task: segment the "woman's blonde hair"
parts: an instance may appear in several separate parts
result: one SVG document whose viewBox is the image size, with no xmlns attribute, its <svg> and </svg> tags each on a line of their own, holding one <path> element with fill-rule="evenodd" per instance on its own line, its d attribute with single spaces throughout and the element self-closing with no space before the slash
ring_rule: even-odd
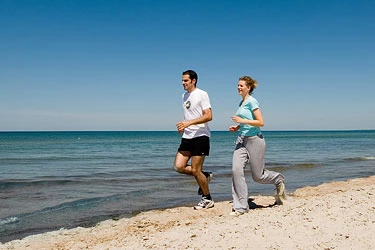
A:
<svg viewBox="0 0 375 250">
<path fill-rule="evenodd" d="M 258 86 L 258 82 L 254 79 L 253 79 L 249 76 L 243 76 L 238 79 L 241 80 L 245 82 L 246 84 L 250 89 L 249 94 L 252 94 L 253 90 Z"/>
</svg>

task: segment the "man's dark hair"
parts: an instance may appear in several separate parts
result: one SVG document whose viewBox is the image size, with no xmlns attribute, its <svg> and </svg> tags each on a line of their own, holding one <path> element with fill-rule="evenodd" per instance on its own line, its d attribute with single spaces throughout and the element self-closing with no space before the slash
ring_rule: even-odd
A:
<svg viewBox="0 0 375 250">
<path fill-rule="evenodd" d="M 198 77 L 197 73 L 193 70 L 187 70 L 183 72 L 182 75 L 189 75 L 191 80 L 194 80 L 195 78 L 197 84 L 198 79 Z"/>
</svg>

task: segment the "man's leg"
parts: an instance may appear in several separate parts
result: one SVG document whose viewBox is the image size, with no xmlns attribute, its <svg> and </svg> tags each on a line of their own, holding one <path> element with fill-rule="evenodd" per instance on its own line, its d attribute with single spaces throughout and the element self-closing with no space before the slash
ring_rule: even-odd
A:
<svg viewBox="0 0 375 250">
<path fill-rule="evenodd" d="M 174 165 L 174 169 L 178 172 L 183 174 L 192 175 L 194 176 L 199 186 L 201 187 L 203 196 L 204 195 L 208 195 L 209 193 L 208 184 L 208 180 L 204 173 L 202 172 L 202 168 L 205 157 L 206 156 L 196 156 L 190 157 L 190 152 L 186 151 L 179 151 L 176 155 Z M 192 165 L 187 164 L 190 158 L 191 157 L 192 159 Z"/>
<path fill-rule="evenodd" d="M 192 175 L 192 168 L 191 166 L 187 164 L 191 156 L 190 152 L 186 151 L 181 151 L 177 152 L 175 157 L 174 166 L 175 171 L 176 171 L 183 174 Z"/>
<path fill-rule="evenodd" d="M 192 174 L 196 180 L 202 191 L 203 196 L 206 196 L 210 194 L 209 190 L 207 177 L 206 177 L 202 171 L 202 167 L 205 159 L 205 156 L 192 156 L 191 167 L 191 172 Z"/>
<path fill-rule="evenodd" d="M 194 206 L 194 209 L 197 210 L 202 209 L 206 209 L 214 207 L 214 202 L 211 197 L 209 190 L 208 183 L 207 179 L 205 175 L 202 171 L 202 167 L 205 157 L 206 156 L 192 156 L 192 163 L 191 165 L 192 173 L 201 189 L 202 189 L 202 198 L 198 205 Z"/>
</svg>

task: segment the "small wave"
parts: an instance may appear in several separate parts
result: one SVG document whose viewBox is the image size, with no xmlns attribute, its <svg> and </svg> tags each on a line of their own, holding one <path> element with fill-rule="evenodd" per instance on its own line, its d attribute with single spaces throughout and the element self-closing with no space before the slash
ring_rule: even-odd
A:
<svg viewBox="0 0 375 250">
<path fill-rule="evenodd" d="M 33 216 L 43 214 L 52 213 L 57 211 L 73 209 L 81 207 L 85 207 L 96 206 L 96 204 L 106 201 L 111 200 L 117 200 L 122 195 L 117 194 L 113 195 L 112 195 L 100 197 L 81 199 L 69 202 L 66 202 L 55 206 L 43 208 L 42 210 L 31 212 L 33 213 L 25 214 L 25 216 Z"/>
<path fill-rule="evenodd" d="M 81 207 L 85 207 L 96 206 L 98 203 L 109 200 L 114 200 L 118 199 L 119 195 L 111 195 L 113 196 L 98 197 L 94 198 L 82 199 L 70 202 L 63 203 L 59 205 L 50 207 L 46 207 L 40 210 L 38 210 L 26 213 L 20 214 L 19 215 L 0 219 L 0 227 L 10 224 L 11 224 L 26 220 L 30 220 L 30 218 L 39 218 L 44 215 L 47 214 L 51 214 L 58 213 L 63 210 L 75 209 Z M 1 227 L 0 230 L 1 232 Z"/>
<path fill-rule="evenodd" d="M 296 170 L 308 170 L 312 168 L 319 167 L 320 165 L 321 164 L 313 163 L 300 163 L 292 164 L 284 163 L 286 164 L 277 163 L 275 164 L 269 163 L 268 162 L 266 168 L 272 170 L 276 171 L 280 171 L 291 170 L 291 169 Z"/>
<path fill-rule="evenodd" d="M 318 166 L 318 164 L 308 163 L 302 163 L 294 165 L 295 168 L 312 168 Z"/>
<path fill-rule="evenodd" d="M 20 219 L 17 217 L 7 217 L 9 218 L 1 219 L 0 220 L 0 226 L 3 226 L 4 225 L 18 222 Z"/>
<path fill-rule="evenodd" d="M 70 184 L 74 181 L 68 180 L 59 179 L 55 180 L 30 180 L 12 179 L 8 179 L 4 180 L 0 180 L 0 187 L 3 188 L 15 187 L 34 186 L 41 186 L 50 185 L 48 186 L 57 185 L 63 185 Z"/>
<path fill-rule="evenodd" d="M 355 157 L 344 159 L 347 161 L 368 161 L 375 160 L 375 156 L 366 156 L 364 157 Z"/>
<path fill-rule="evenodd" d="M 0 160 L 4 162 L 4 163 L 11 164 L 17 163 L 28 164 L 44 162 L 57 162 L 61 161 L 66 162 L 74 162 L 78 161 L 80 162 L 83 160 L 90 159 L 91 161 L 96 160 L 105 160 L 109 159 L 114 160 L 120 160 L 124 159 L 124 156 L 101 155 L 97 154 L 98 155 L 91 155 L 87 156 L 83 155 L 76 156 L 54 155 L 40 155 L 30 156 L 8 157 L 0 157 Z"/>
</svg>

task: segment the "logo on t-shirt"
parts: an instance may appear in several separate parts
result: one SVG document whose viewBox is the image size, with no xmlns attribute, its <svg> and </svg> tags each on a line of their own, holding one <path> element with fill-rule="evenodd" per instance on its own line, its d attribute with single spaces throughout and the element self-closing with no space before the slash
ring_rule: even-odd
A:
<svg viewBox="0 0 375 250">
<path fill-rule="evenodd" d="M 191 107 L 191 103 L 192 102 L 188 101 L 184 103 L 185 108 L 188 109 Z"/>
</svg>

